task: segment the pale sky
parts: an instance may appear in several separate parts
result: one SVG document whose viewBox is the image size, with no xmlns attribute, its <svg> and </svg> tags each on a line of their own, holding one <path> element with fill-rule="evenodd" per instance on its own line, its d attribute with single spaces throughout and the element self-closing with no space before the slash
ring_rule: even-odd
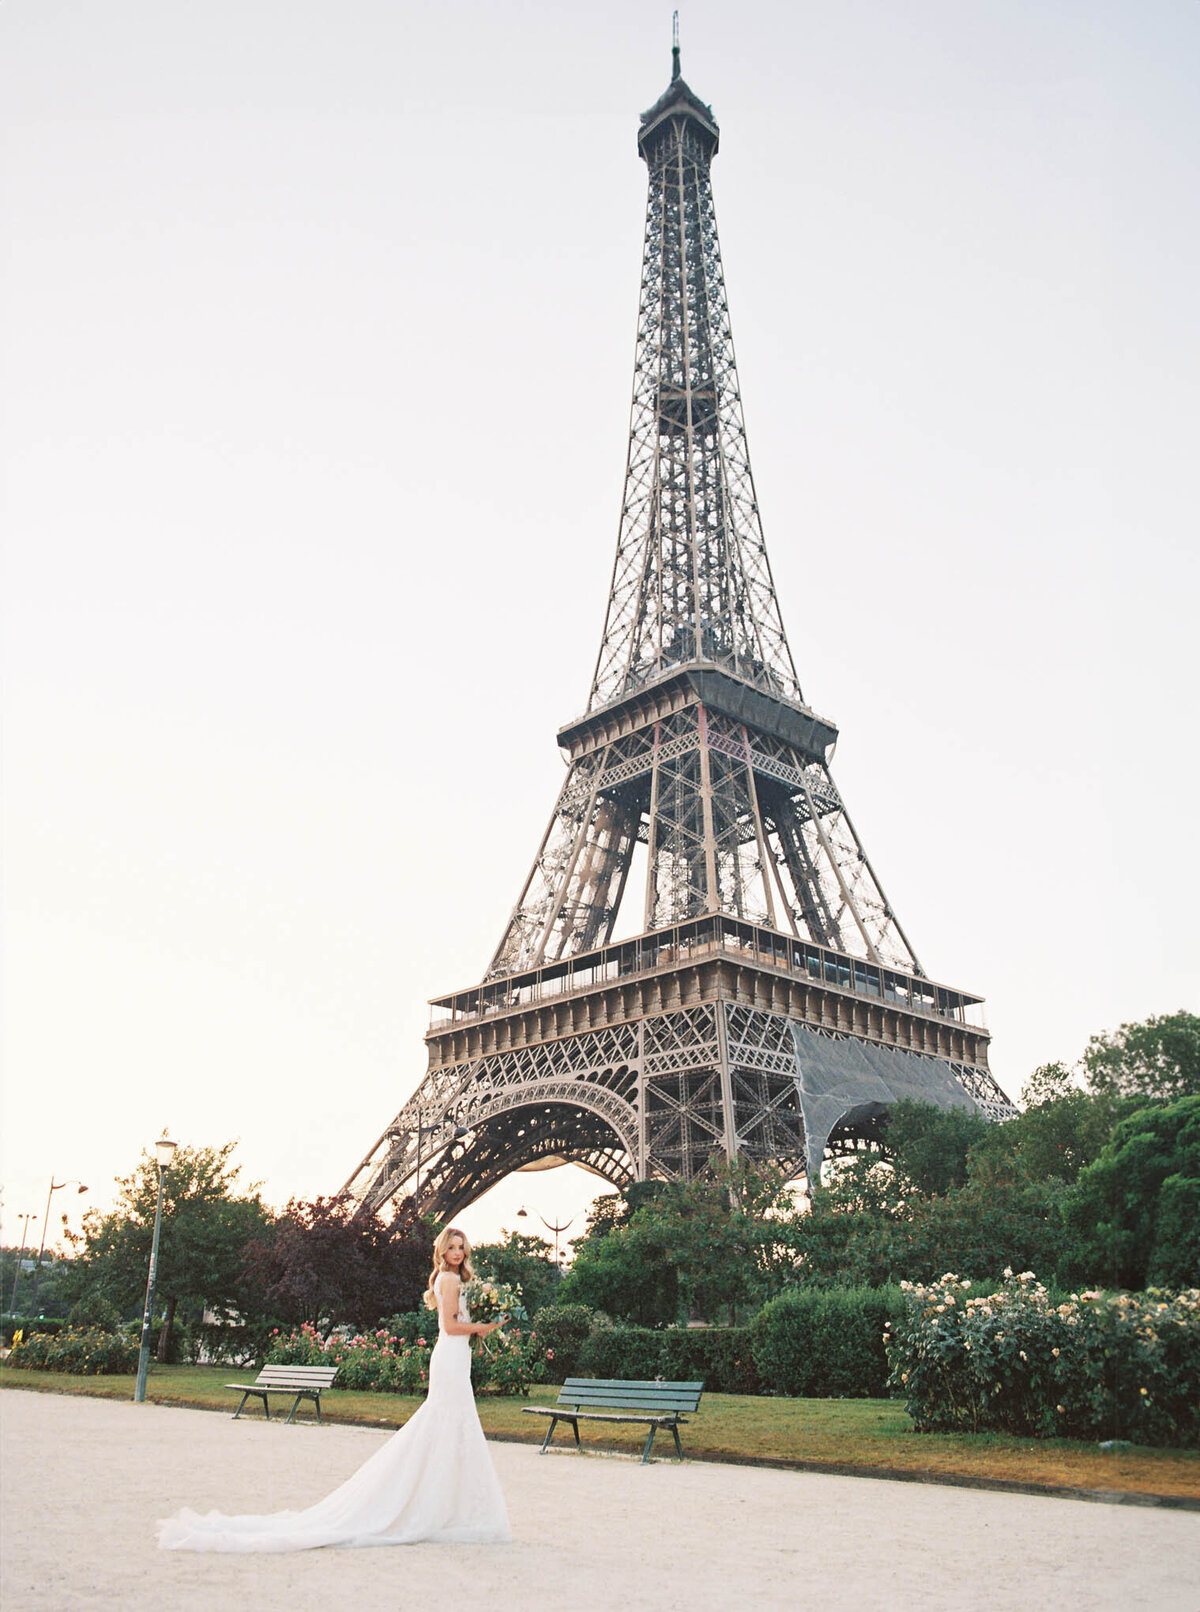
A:
<svg viewBox="0 0 1200 1612">
<path fill-rule="evenodd" d="M 54 1210 L 102 1204 L 161 1128 L 194 1145 L 241 1137 L 238 1158 L 272 1203 L 336 1191 L 423 1075 L 427 998 L 478 982 L 520 889 L 563 775 L 554 730 L 584 708 L 604 611 L 622 489 L 645 193 L 636 122 L 669 81 L 671 5 L 269 0 L 12 0 L 0 10 L 4 195 L 5 726 L 4 1241 L 27 1209 L 41 1216 L 52 1172 L 93 1188 Z M 1092 1032 L 1199 1003 L 1196 702 L 1200 9 L 1163 0 L 926 0 L 730 6 L 699 0 L 682 8 L 683 73 L 722 125 L 714 183 L 751 453 L 780 602 L 806 698 L 841 727 L 834 773 L 881 881 L 929 973 L 987 997 L 994 1073 L 1013 1095 L 1037 1063 L 1077 1057 Z M 599 1183 L 572 1168 L 511 1179 L 460 1218 L 477 1239 L 514 1225 L 518 1205 L 577 1224 Z"/>
</svg>

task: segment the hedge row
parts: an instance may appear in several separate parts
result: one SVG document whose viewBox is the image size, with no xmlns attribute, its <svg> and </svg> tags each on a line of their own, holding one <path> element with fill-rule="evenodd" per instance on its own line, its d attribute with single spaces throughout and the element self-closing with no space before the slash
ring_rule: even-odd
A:
<svg viewBox="0 0 1200 1612">
<path fill-rule="evenodd" d="M 753 1355 L 764 1387 L 790 1397 L 886 1397 L 890 1367 L 883 1338 L 889 1324 L 904 1312 L 903 1294 L 898 1287 L 795 1290 L 768 1303 L 749 1328 Z"/>
<path fill-rule="evenodd" d="M 36 1333 L 54 1335 L 63 1330 L 67 1323 L 62 1318 L 30 1318 L 8 1313 L 0 1316 L 0 1337 L 5 1345 L 11 1345 L 15 1331 L 20 1331 L 26 1336 Z"/>
<path fill-rule="evenodd" d="M 551 1307 L 538 1312 L 537 1327 L 549 1353 L 547 1375 L 554 1382 L 575 1375 L 620 1379 L 703 1380 L 709 1392 L 733 1394 L 771 1393 L 815 1397 L 878 1397 L 886 1394 L 889 1366 L 882 1337 L 888 1325 L 902 1313 L 903 1298 L 899 1288 L 873 1289 L 794 1290 L 769 1303 L 748 1327 L 672 1328 L 661 1330 L 601 1324 L 582 1306 Z"/>
</svg>

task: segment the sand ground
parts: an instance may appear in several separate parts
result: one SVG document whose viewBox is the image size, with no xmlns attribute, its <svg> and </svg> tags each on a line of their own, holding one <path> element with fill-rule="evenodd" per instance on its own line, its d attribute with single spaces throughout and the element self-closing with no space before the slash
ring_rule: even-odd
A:
<svg viewBox="0 0 1200 1612">
<path fill-rule="evenodd" d="M 1101 1612 L 1108 1608 L 1200 1612 L 1200 1513 L 721 1465 L 551 1454 L 512 1444 L 492 1445 L 516 1537 L 505 1547 L 418 1546 L 235 1557 L 160 1552 L 155 1543 L 154 1520 L 186 1505 L 237 1512 L 303 1507 L 349 1475 L 388 1434 L 361 1428 L 238 1421 L 212 1413 L 7 1390 L 0 1394 L 3 1466 L 2 1612 L 201 1612 L 326 1612 L 335 1607 L 397 1608 L 442 1606 L 580 1612 L 596 1609 L 852 1608 L 856 1612 Z"/>
</svg>

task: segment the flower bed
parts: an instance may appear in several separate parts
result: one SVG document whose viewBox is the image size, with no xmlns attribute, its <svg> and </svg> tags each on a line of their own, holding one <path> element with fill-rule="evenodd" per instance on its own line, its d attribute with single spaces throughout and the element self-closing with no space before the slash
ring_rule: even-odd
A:
<svg viewBox="0 0 1200 1612">
<path fill-rule="evenodd" d="M 290 1333 L 276 1332 L 265 1357 L 266 1363 L 338 1366 L 334 1389 L 390 1392 L 419 1395 L 427 1393 L 430 1356 L 438 1334 L 437 1317 L 427 1311 L 396 1318 L 386 1327 L 364 1334 L 333 1333 L 326 1339 L 309 1323 Z M 492 1334 L 473 1356 L 472 1375 L 476 1391 L 500 1394 L 527 1394 L 530 1384 L 543 1380 L 546 1372 L 546 1358 L 535 1331 L 523 1334 L 515 1330 Z"/>
<path fill-rule="evenodd" d="M 111 1375 L 128 1373 L 136 1369 L 139 1355 L 139 1342 L 131 1335 L 92 1329 L 65 1328 L 55 1334 L 40 1332 L 17 1338 L 8 1357 L 8 1364 L 13 1367 L 86 1375 Z"/>
<path fill-rule="evenodd" d="M 1200 1290 L 1172 1294 L 1152 1289 L 1140 1294 L 1091 1291 L 1073 1294 L 1057 1304 L 1032 1272 L 1005 1272 L 1004 1286 L 990 1294 L 971 1294 L 971 1283 L 949 1274 L 929 1286 L 904 1283 L 907 1311 L 887 1338 L 892 1390 L 901 1392 L 918 1431 L 988 1431 L 1088 1439 L 1125 1439 L 1145 1445 L 1200 1446 Z"/>
</svg>

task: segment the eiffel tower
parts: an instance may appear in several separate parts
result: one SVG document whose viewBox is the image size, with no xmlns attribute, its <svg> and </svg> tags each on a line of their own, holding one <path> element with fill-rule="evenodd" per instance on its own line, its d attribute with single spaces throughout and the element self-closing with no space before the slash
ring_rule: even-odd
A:
<svg viewBox="0 0 1200 1612">
<path fill-rule="evenodd" d="M 561 793 L 512 916 L 481 984 L 433 1000 L 426 1077 L 343 1188 L 366 1209 L 412 1193 L 424 1211 L 450 1217 L 509 1173 L 577 1162 L 613 1184 L 696 1176 L 715 1154 L 772 1162 L 818 1183 L 823 1159 L 873 1141 L 890 1106 L 905 1096 L 1005 1117 L 1015 1111 L 989 1073 L 979 997 L 929 980 L 882 890 L 828 768 L 838 730 L 804 702 L 776 598 L 749 461 L 710 180 L 718 122 L 681 77 L 677 41 L 670 87 L 642 118 L 637 141 L 649 182 L 626 482 L 609 605 L 586 712 L 557 733 L 569 764 Z"/>
</svg>

